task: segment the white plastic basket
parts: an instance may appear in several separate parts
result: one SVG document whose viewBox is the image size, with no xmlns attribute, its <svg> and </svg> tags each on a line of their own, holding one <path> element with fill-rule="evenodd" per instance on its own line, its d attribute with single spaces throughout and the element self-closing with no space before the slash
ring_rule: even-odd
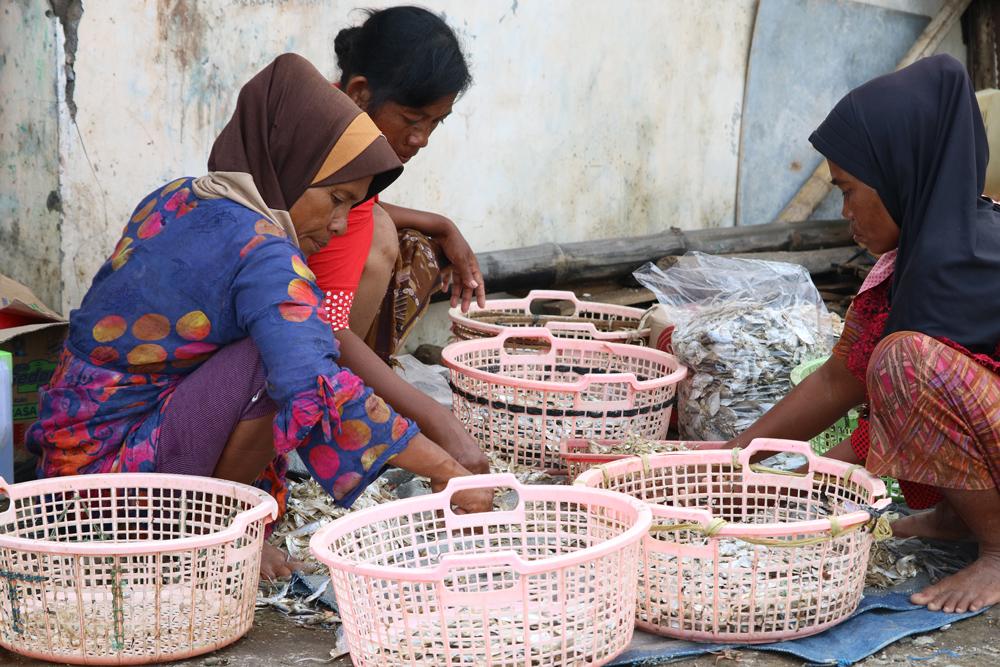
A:
<svg viewBox="0 0 1000 667">
<path fill-rule="evenodd" d="M 664 438 L 669 425 L 675 388 L 687 372 L 674 356 L 652 348 L 590 340 L 561 339 L 545 328 L 507 329 L 497 337 L 457 342 L 446 347 L 442 354 L 443 363 L 452 371 L 453 412 L 484 448 L 494 451 L 510 463 L 543 469 L 562 470 L 563 464 L 559 449 L 560 441 L 567 438 L 622 439 L 630 434 L 653 440 Z M 535 342 L 535 346 L 524 346 L 525 341 Z"/>
<path fill-rule="evenodd" d="M 240 638 L 252 626 L 265 524 L 277 517 L 277 504 L 266 492 L 241 484 L 194 476 L 124 473 L 61 477 L 9 485 L 0 480 L 0 496 L 11 503 L 0 517 L 0 645 L 16 653 L 53 662 L 83 664 L 139 664 L 181 659 L 215 650 Z"/>
<path fill-rule="evenodd" d="M 354 664 L 358 667 L 491 665 L 509 667 L 531 665 L 554 667 L 605 664 L 628 645 L 633 633 L 640 546 L 652 518 L 644 504 L 625 495 L 581 487 L 520 485 L 512 474 L 454 478 L 442 493 L 392 502 L 348 515 L 323 528 L 311 540 L 312 553 L 328 566 Z M 519 500 L 514 510 L 458 515 L 451 510 L 451 496 L 459 490 L 488 487 L 514 488 Z"/>
<path fill-rule="evenodd" d="M 889 504 L 883 482 L 862 468 L 814 455 L 808 443 L 757 438 L 744 450 L 703 450 L 634 457 L 600 465 L 581 474 L 575 484 L 624 492 L 648 503 L 654 514 L 650 537 L 644 544 L 644 564 L 640 574 L 637 624 L 646 631 L 694 641 L 760 643 L 813 635 L 850 617 L 861 599 L 877 514 Z M 751 463 L 756 454 L 791 451 L 808 459 L 808 473 L 795 475 Z"/>
<path fill-rule="evenodd" d="M 467 340 L 497 336 L 505 329 L 546 327 L 557 337 L 595 340 L 645 345 L 648 341 L 650 328 L 641 322 L 646 311 L 641 309 L 597 302 L 581 301 L 572 291 L 533 290 L 523 299 L 490 299 L 482 309 L 474 302 L 464 315 L 458 307 L 450 309 L 449 314 L 452 321 L 452 331 L 458 339 Z M 574 309 L 571 315 L 546 315 L 532 313 L 531 307 L 535 301 L 562 301 L 571 303 Z"/>
</svg>

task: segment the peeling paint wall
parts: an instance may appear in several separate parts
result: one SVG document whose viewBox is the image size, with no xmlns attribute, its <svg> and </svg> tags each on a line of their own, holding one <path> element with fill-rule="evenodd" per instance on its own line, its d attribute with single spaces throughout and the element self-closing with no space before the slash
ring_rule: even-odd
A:
<svg viewBox="0 0 1000 667">
<path fill-rule="evenodd" d="M 476 250 L 483 251 L 554 241 L 571 241 L 648 233 L 672 226 L 690 229 L 734 224 L 739 138 L 745 75 L 757 0 L 422 0 L 457 29 L 471 60 L 476 84 L 384 198 L 390 202 L 442 212 L 458 222 Z M 27 73 L 0 70 L 5 100 L 17 110 L 2 113 L 2 156 L 17 155 L 18 183 L 0 185 L 2 250 L 8 254 L 12 243 L 35 253 L 9 270 L 66 311 L 79 303 L 94 273 L 112 249 L 133 205 L 152 189 L 176 176 L 202 174 L 213 138 L 229 118 L 240 85 L 281 51 L 300 52 L 333 78 L 338 75 L 332 41 L 338 30 L 364 19 L 354 8 L 397 3 L 343 0 L 7 0 L 17 21 L 3 21 L 0 53 L 47 59 L 30 85 L 20 90 Z M 34 151 L 17 144 L 18 126 L 30 120 L 46 149 Z M 869 0 L 931 14 L 942 0 Z M 53 191 L 63 217 L 36 204 Z M 58 114 L 51 109 L 54 94 L 59 95 Z M 58 131 L 58 149 L 50 149 Z"/>
<path fill-rule="evenodd" d="M 732 224 L 742 86 L 755 0 L 679 0 L 621 3 L 600 0 L 492 1 L 445 0 L 425 2 L 457 29 L 471 58 L 476 83 L 403 176 L 385 195 L 386 201 L 439 211 L 458 221 L 477 251 L 559 240 L 575 240 L 644 233 L 671 225 L 690 228 Z M 354 7 L 390 4 L 335 0 L 133 0 L 85 2 L 74 69 L 77 130 L 63 135 L 65 218 L 63 245 L 64 309 L 79 303 L 95 270 L 111 250 L 127 215 L 146 192 L 175 176 L 202 174 L 211 143 L 231 112 L 240 85 L 279 52 L 292 50 L 307 56 L 333 78 L 337 72 L 332 40 L 339 29 L 363 19 Z M 711 57 L 694 57 L 709 43 Z"/>
<path fill-rule="evenodd" d="M 0 9 L 0 158 L 0 272 L 30 286 L 45 303 L 58 308 L 62 301 L 60 270 L 60 240 L 61 200 L 59 192 L 59 159 L 57 105 L 56 29 L 54 19 L 47 14 L 48 4 L 35 0 L 5 1 Z"/>
</svg>

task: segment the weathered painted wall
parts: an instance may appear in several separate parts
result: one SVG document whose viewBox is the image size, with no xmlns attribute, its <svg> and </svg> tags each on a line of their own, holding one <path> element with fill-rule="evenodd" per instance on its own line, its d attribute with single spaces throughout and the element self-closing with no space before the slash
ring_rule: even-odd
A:
<svg viewBox="0 0 1000 667">
<path fill-rule="evenodd" d="M 754 0 L 681 0 L 611 3 L 600 0 L 492 1 L 445 0 L 426 3 L 444 14 L 460 33 L 474 65 L 475 85 L 400 181 L 386 194 L 386 200 L 441 211 L 461 224 L 476 249 L 488 250 L 558 239 L 573 240 L 642 233 L 670 225 L 692 228 L 732 223 L 743 70 L 752 27 Z M 64 309 L 77 303 L 112 246 L 131 207 L 149 190 L 178 174 L 201 174 L 211 141 L 229 116 L 240 84 L 280 51 L 295 50 L 334 76 L 337 71 L 332 45 L 337 30 L 360 19 L 357 0 L 189 0 L 85 2 L 75 66 L 78 135 L 65 136 L 63 189 L 66 211 L 63 241 Z"/>
<path fill-rule="evenodd" d="M 62 299 L 60 273 L 60 218 L 58 129 L 56 107 L 57 66 L 57 34 L 54 20 L 46 16 L 47 3 L 30 0 L 0 3 L 0 151 L 0 272 L 30 286 L 45 303 L 59 308 Z"/>
<path fill-rule="evenodd" d="M 477 81 L 430 144 L 386 194 L 387 201 L 444 212 L 461 225 L 476 250 L 644 233 L 675 226 L 689 229 L 733 224 L 744 78 L 757 0 L 423 0 L 432 9 L 443 13 L 465 42 Z M 16 154 L 16 168 L 25 174 L 14 184 L 0 183 L 0 231 L 5 263 L 14 243 L 33 252 L 6 271 L 36 288 L 56 307 L 67 310 L 79 303 L 95 270 L 109 253 L 134 203 L 157 185 L 178 175 L 203 173 L 211 141 L 228 118 L 240 85 L 279 52 L 299 51 L 332 77 L 337 74 L 332 40 L 339 29 L 364 18 L 352 9 L 395 4 L 357 0 L 84 0 L 82 18 L 63 22 L 41 15 L 49 5 L 65 8 L 82 0 L 18 0 L 8 2 L 24 29 L 5 19 L 0 53 L 30 53 L 49 63 L 26 88 L 13 116 L 4 109 L 2 152 Z M 25 149 L 13 139 L 20 123 L 33 121 L 48 141 L 41 150 Z M 933 14 L 941 0 L 870 0 L 879 4 Z M 20 80 L 1 71 L 4 97 L 20 100 L 24 68 L 16 70 Z M 57 190 L 53 205 L 61 200 L 64 213 L 61 216 L 44 208 L 48 193 Z M 59 92 L 58 114 L 53 112 L 51 94 Z M 76 49 L 61 35 L 78 36 Z M 69 56 L 73 70 L 56 66 Z M 20 219 L 32 215 L 30 230 Z M 50 145 L 58 128 L 59 147 Z"/>
</svg>

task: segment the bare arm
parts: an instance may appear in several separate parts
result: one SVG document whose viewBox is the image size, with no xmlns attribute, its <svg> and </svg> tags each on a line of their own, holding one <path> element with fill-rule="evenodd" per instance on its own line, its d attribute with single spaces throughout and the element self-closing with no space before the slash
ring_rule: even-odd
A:
<svg viewBox="0 0 1000 667">
<path fill-rule="evenodd" d="M 847 411 L 863 402 L 865 398 L 865 387 L 852 375 L 839 357 L 831 356 L 821 367 L 807 377 L 769 411 L 744 432 L 728 443 L 730 447 L 744 447 L 754 438 L 769 437 L 799 440 L 808 440 L 816 436 L 844 415 Z M 845 455 L 843 448 L 850 450 L 849 442 L 838 445 L 830 452 Z"/>
<path fill-rule="evenodd" d="M 452 456 L 422 434 L 417 434 L 404 449 L 391 460 L 392 464 L 401 468 L 430 479 L 432 490 L 441 491 L 450 479 L 471 474 L 469 470 L 460 465 Z M 473 489 L 455 493 L 451 501 L 465 512 L 484 512 L 492 509 L 493 489 Z"/>
<path fill-rule="evenodd" d="M 347 328 L 336 333 L 340 346 L 339 364 L 349 369 L 363 380 L 378 395 L 402 415 L 416 422 L 422 433 L 457 460 L 462 467 L 476 474 L 489 472 L 489 462 L 477 444 L 450 411 L 408 383 L 383 362 L 357 335 Z"/>
<path fill-rule="evenodd" d="M 863 463 L 857 456 L 851 444 L 851 438 L 848 437 L 825 453 L 824 456 L 851 464 L 861 464 Z"/>
<path fill-rule="evenodd" d="M 431 237 L 439 237 L 445 235 L 449 230 L 449 226 L 455 226 L 449 219 L 439 214 L 399 206 L 380 201 L 378 205 L 382 207 L 392 219 L 398 230 L 413 229 Z"/>
<path fill-rule="evenodd" d="M 461 302 L 463 312 L 467 312 L 473 297 L 481 308 L 485 306 L 485 286 L 478 262 L 470 246 L 453 221 L 439 214 L 416 210 L 381 202 L 379 204 L 392 219 L 398 230 L 413 229 L 435 239 L 440 245 L 451 266 L 442 271 L 447 291 L 450 282 L 452 307 L 458 306 Z"/>
</svg>

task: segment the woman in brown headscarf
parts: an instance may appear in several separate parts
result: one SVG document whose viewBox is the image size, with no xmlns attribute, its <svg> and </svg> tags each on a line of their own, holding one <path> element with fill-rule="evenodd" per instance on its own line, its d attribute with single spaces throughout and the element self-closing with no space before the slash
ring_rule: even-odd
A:
<svg viewBox="0 0 1000 667">
<path fill-rule="evenodd" d="M 207 176 L 175 180 L 144 198 L 126 225 L 115 251 L 98 273 L 80 308 L 72 313 L 68 341 L 51 384 L 40 394 L 40 417 L 27 437 L 41 457 L 40 472 L 46 476 L 123 471 L 211 475 L 267 488 L 285 509 L 285 455 L 295 448 L 315 479 L 343 506 L 349 506 L 389 463 L 429 477 L 436 489 L 467 470 L 384 403 L 353 374 L 337 365 L 338 349 L 329 326 L 318 316 L 323 299 L 304 260 L 345 227 L 348 210 L 387 186 L 403 169 L 391 148 L 370 119 L 301 57 L 283 54 L 250 81 L 240 93 L 235 114 L 214 144 Z M 455 502 L 466 511 L 489 509 L 492 498 L 486 491 L 456 494 Z M 288 574 L 287 557 L 268 547 L 261 572 L 266 577 Z"/>
</svg>

